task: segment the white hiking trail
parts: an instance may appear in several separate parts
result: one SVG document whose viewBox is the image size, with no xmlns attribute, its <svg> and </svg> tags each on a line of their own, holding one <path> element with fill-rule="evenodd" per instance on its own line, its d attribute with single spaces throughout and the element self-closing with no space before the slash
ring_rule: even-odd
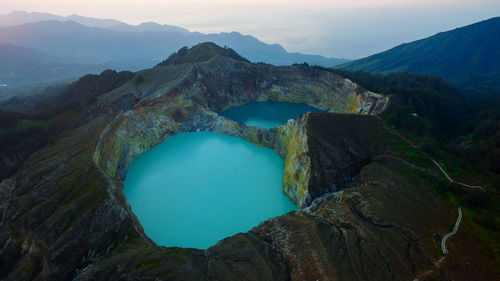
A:
<svg viewBox="0 0 500 281">
<path fill-rule="evenodd" d="M 462 218 L 462 212 L 460 206 L 458 208 L 458 217 L 454 227 L 453 231 L 447 234 L 442 238 L 441 242 L 441 246 L 443 254 L 446 255 L 448 254 L 448 251 L 446 247 L 446 242 L 448 238 L 456 234 Z"/>
</svg>

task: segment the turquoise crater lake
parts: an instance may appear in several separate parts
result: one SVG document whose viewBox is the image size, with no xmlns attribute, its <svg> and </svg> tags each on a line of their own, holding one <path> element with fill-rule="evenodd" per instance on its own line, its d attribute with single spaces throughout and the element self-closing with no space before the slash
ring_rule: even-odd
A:
<svg viewBox="0 0 500 281">
<path fill-rule="evenodd" d="M 198 248 L 204 249 L 214 245 L 218 240 L 249 230 L 265 220 L 295 210 L 296 206 L 282 193 L 283 160 L 270 149 L 257 146 L 240 138 L 222 136 L 209 132 L 197 132 L 177 134 L 135 158 L 127 170 L 123 191 L 134 213 L 141 223 L 146 234 L 159 245 Z M 295 118 L 309 111 L 322 111 L 304 104 L 269 102 L 252 102 L 239 107 L 232 108 L 221 113 L 225 117 L 250 125 L 268 128 L 285 124 L 288 119 Z"/>
<path fill-rule="evenodd" d="M 225 117 L 244 124 L 248 126 L 255 126 L 268 129 L 274 127 L 286 124 L 287 120 L 299 117 L 299 116 L 308 112 L 326 112 L 326 111 L 301 103 L 290 103 L 271 101 L 265 102 L 250 102 L 237 107 L 233 107 L 219 113 L 221 115 Z"/>
<path fill-rule="evenodd" d="M 222 136 L 207 132 L 181 133 L 170 138 L 137 157 L 128 168 L 123 191 L 133 211 L 141 223 L 147 235 L 159 245 L 199 248 L 203 249 L 214 245 L 217 241 L 240 232 L 246 232 L 266 219 L 284 214 L 295 209 L 295 205 L 282 193 L 281 186 L 283 170 L 283 160 L 270 149 L 256 146 L 240 138 Z"/>
</svg>

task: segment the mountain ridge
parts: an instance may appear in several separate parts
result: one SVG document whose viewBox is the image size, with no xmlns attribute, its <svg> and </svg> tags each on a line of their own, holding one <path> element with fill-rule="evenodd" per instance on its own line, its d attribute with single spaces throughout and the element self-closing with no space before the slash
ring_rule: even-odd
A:
<svg viewBox="0 0 500 281">
<path fill-rule="evenodd" d="M 494 83 L 500 76 L 500 36 L 491 36 L 491 34 L 500 34 L 500 17 L 495 17 L 490 19 L 436 34 L 432 36 L 411 42 L 399 45 L 386 51 L 341 65 L 337 68 L 355 71 L 363 71 L 379 73 L 400 72 L 419 73 L 440 76 L 450 81 L 463 89 L 472 90 L 476 89 L 500 94 L 500 83 Z"/>
<path fill-rule="evenodd" d="M 100 19 L 91 17 L 87 17 L 74 14 L 68 16 L 64 16 L 56 15 L 50 13 L 36 12 L 31 12 L 21 11 L 17 11 L 13 11 L 8 14 L 0 15 L 0 26 L 12 26 L 24 24 L 29 23 L 33 23 L 41 21 L 55 20 L 62 21 L 71 20 L 88 26 L 95 27 L 102 27 L 104 28 L 114 26 L 123 22 L 117 20 L 111 19 Z"/>
<path fill-rule="evenodd" d="M 4 84 L 11 89 L 21 85 L 34 85 L 39 83 L 52 82 L 71 78 L 75 78 L 90 73 L 97 73 L 105 69 L 110 65 L 97 64 L 64 63 L 54 57 L 48 55 L 36 49 L 19 46 L 7 43 L 0 45 L 0 84 Z M 3 100 L 6 96 L 0 96 L 0 100 Z"/>
<path fill-rule="evenodd" d="M 53 21 L 62 22 L 70 20 L 85 27 L 97 27 L 108 31 L 119 32 L 133 32 L 133 34 L 127 33 L 128 35 L 112 33 L 108 36 L 124 40 L 129 44 L 138 44 L 124 38 L 136 35 L 136 40 L 164 46 L 165 51 L 160 55 L 158 50 L 148 47 L 151 54 L 147 59 L 153 59 L 158 62 L 183 46 L 193 46 L 197 43 L 211 41 L 222 46 L 226 45 L 237 51 L 244 57 L 254 62 L 263 62 L 278 65 L 288 65 L 305 62 L 330 67 L 348 61 L 347 59 L 327 58 L 323 56 L 288 52 L 280 44 L 267 44 L 250 35 L 244 35 L 238 32 L 204 34 L 199 32 L 192 32 L 181 27 L 151 23 L 143 23 L 139 25 L 129 25 L 120 21 L 95 19 L 75 15 L 64 17 L 48 14 L 42 14 L 43 21 L 52 21 L 52 28 L 56 30 L 64 28 L 59 24 L 53 23 Z M 0 30 L 17 40 L 5 40 L 7 36 L 0 36 L 0 43 L 10 43 L 35 48 L 48 53 L 50 49 L 45 49 L 26 38 L 22 39 L 18 36 L 15 36 L 11 33 L 20 33 L 21 29 L 25 32 L 44 34 L 48 31 L 35 26 L 42 21 L 32 22 L 38 18 L 13 21 L 11 18 L 10 23 L 16 23 L 9 26 L 4 22 L 9 22 L 8 17 L 14 17 L 12 14 L 0 16 Z M 103 45 L 112 45 L 106 37 L 96 41 Z M 30 13 L 18 12 L 22 15 L 29 17 Z M 102 63 L 106 61 L 93 61 L 90 63 Z M 162 35 L 169 38 L 159 39 Z M 17 30 L 16 32 L 8 32 L 12 29 Z M 95 48 L 89 47 L 95 52 Z M 19 28 L 21 24 L 24 28 Z M 61 41 L 60 46 L 64 46 Z M 136 53 L 131 54 L 136 57 Z M 34 14 L 35 16 L 42 13 Z"/>
<path fill-rule="evenodd" d="M 54 59 L 38 50 L 31 48 L 16 45 L 8 43 L 0 44 L 0 59 L 3 64 L 9 63 L 10 61 L 15 62 L 20 59 L 25 60 L 30 60 L 40 62 L 48 62 Z"/>
</svg>

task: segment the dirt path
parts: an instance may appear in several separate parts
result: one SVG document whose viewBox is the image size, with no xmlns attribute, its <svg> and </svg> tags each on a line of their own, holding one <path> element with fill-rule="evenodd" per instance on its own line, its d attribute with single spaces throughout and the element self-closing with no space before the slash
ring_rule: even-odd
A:
<svg viewBox="0 0 500 281">
<path fill-rule="evenodd" d="M 425 277 L 429 276 L 437 270 L 445 259 L 449 252 L 446 247 L 446 243 L 449 238 L 456 234 L 462 219 L 462 211 L 460 206 L 458 206 L 458 216 L 453 230 L 444 236 L 441 241 L 441 248 L 443 256 L 438 259 L 434 264 L 431 269 L 417 275 L 413 281 L 418 281 Z M 393 134 L 397 136 L 411 147 L 417 149 L 421 153 L 426 156 L 438 167 L 441 172 L 447 179 L 451 183 L 456 183 L 462 186 L 474 189 L 479 189 L 483 191 L 486 190 L 481 186 L 476 186 L 470 185 L 453 180 L 446 172 L 442 166 L 430 156 L 424 152 L 419 149 L 413 142 L 405 137 L 396 130 L 391 128 L 389 128 L 382 123 L 382 125 L 388 132 Z"/>
<path fill-rule="evenodd" d="M 428 157 L 439 169 L 442 173 L 448 180 L 451 183 L 456 183 L 462 186 L 469 188 L 484 190 L 484 187 L 475 185 L 470 185 L 460 182 L 458 182 L 452 179 L 446 172 L 441 165 L 430 156 L 424 152 L 420 150 L 418 146 L 416 145 L 410 140 L 404 136 L 395 129 L 387 127 L 385 124 L 384 125 L 381 119 L 380 122 L 383 128 L 387 130 L 388 132 L 397 136 L 411 147 L 416 149 L 421 153 Z"/>
<path fill-rule="evenodd" d="M 424 152 L 423 152 L 419 150 L 422 154 L 426 155 L 440 170 L 450 183 L 456 183 L 462 186 L 474 189 L 478 189 L 483 190 L 485 189 L 481 186 L 474 186 L 459 182 L 456 181 L 451 178 L 437 161 L 436 161 L 431 157 Z"/>
<path fill-rule="evenodd" d="M 462 219 L 462 213 L 460 205 L 458 208 L 458 216 L 456 222 L 452 231 L 448 233 L 442 238 L 441 243 L 441 248 L 443 255 L 440 259 L 435 262 L 431 269 L 428 270 L 418 275 L 417 276 L 413 281 L 418 281 L 425 277 L 429 276 L 437 270 L 445 259 L 449 252 L 446 247 L 446 243 L 448 239 L 457 233 L 460 224 Z"/>
<path fill-rule="evenodd" d="M 453 231 L 447 234 L 442 238 L 441 242 L 441 246 L 443 254 L 446 255 L 448 254 L 448 251 L 446 247 L 446 243 L 447 239 L 456 234 L 457 231 L 462 219 L 462 213 L 460 205 L 458 208 L 458 217 L 454 227 Z"/>
</svg>

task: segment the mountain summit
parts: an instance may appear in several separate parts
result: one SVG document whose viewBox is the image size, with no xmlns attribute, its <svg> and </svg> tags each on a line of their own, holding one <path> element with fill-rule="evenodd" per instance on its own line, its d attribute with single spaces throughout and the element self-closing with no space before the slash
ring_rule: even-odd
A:
<svg viewBox="0 0 500 281">
<path fill-rule="evenodd" d="M 187 47 L 183 47 L 176 52 L 169 56 L 168 58 L 157 65 L 158 66 L 177 65 L 187 63 L 194 63 L 203 62 L 207 61 L 216 56 L 222 56 L 229 57 L 236 60 L 247 62 L 250 62 L 241 56 L 232 49 L 227 47 L 222 48 L 214 43 L 210 42 L 205 42 L 194 46 L 189 49 Z"/>
</svg>

